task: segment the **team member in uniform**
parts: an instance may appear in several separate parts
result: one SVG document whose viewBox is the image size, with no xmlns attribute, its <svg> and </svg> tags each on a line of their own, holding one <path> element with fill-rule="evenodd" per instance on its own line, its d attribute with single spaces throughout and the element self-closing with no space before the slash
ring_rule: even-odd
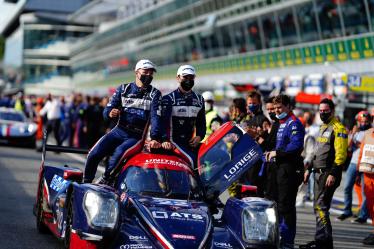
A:
<svg viewBox="0 0 374 249">
<path fill-rule="evenodd" d="M 176 90 L 168 94 L 162 98 L 163 120 L 165 131 L 164 131 L 162 147 L 165 149 L 173 149 L 174 146 L 185 155 L 192 165 L 195 165 L 197 148 L 200 142 L 204 137 L 206 133 L 206 122 L 204 100 L 202 96 L 192 91 L 194 85 L 195 75 L 195 69 L 190 65 L 181 65 L 177 72 L 177 79 L 179 86 Z"/>
<path fill-rule="evenodd" d="M 221 126 L 223 122 L 221 117 L 219 116 L 217 111 L 214 108 L 214 96 L 212 92 L 210 91 L 204 91 L 202 95 L 204 99 L 205 103 L 206 126 L 206 134 L 204 140 L 206 140 L 209 135 L 210 135 Z"/>
<path fill-rule="evenodd" d="M 135 71 L 136 78 L 134 82 L 120 85 L 116 90 L 103 112 L 104 118 L 117 119 L 118 123 L 113 129 L 99 140 L 90 151 L 87 158 L 84 177 L 84 182 L 90 182 L 94 179 L 98 164 L 104 157 L 113 154 L 109 161 L 109 164 L 103 176 L 104 182 L 108 181 L 111 171 L 131 153 L 141 150 L 149 122 L 151 125 L 150 138 L 151 136 L 150 148 L 161 148 L 160 142 L 162 134 L 161 125 L 161 92 L 150 85 L 153 78 L 153 74 L 156 70 L 155 66 L 150 60 L 141 60 L 136 64 Z"/>
<path fill-rule="evenodd" d="M 348 136 L 345 128 L 337 119 L 334 115 L 335 106 L 332 100 L 326 98 L 321 101 L 319 107 L 320 117 L 324 124 L 321 125 L 317 139 L 314 158 L 311 166 L 305 173 L 304 178 L 304 182 L 307 182 L 312 166 L 314 173 L 314 211 L 316 215 L 316 229 L 315 240 L 305 245 L 301 245 L 300 248 L 305 249 L 313 248 L 324 249 L 329 249 L 333 248 L 332 228 L 329 216 L 329 211 L 333 195 L 341 180 L 342 174 L 342 169 L 347 156 Z"/>
<path fill-rule="evenodd" d="M 372 220 L 372 224 L 374 227 L 374 128 L 370 128 L 369 130 L 365 131 L 364 137 L 361 146 L 360 153 L 358 161 L 358 168 L 357 168 L 360 173 L 364 175 L 364 189 L 368 211 L 370 216 Z M 368 245 L 374 245 L 374 232 L 371 232 L 362 242 L 363 244 Z M 361 179 L 361 177 L 357 177 L 359 182 Z M 374 122 L 374 117 L 372 114 L 372 118 Z M 374 123 L 371 125 L 374 126 Z"/>
<path fill-rule="evenodd" d="M 281 248 L 287 249 L 294 248 L 294 241 L 296 233 L 296 211 L 295 204 L 298 187 L 302 181 L 303 163 L 301 155 L 303 149 L 303 145 L 305 133 L 304 127 L 298 118 L 291 112 L 291 103 L 290 98 L 286 95 L 277 95 L 273 101 L 276 116 L 279 120 L 279 126 L 277 134 L 276 145 L 275 150 L 265 153 L 266 162 L 275 162 L 277 167 L 276 177 L 277 191 L 277 200 L 281 238 Z"/>
</svg>

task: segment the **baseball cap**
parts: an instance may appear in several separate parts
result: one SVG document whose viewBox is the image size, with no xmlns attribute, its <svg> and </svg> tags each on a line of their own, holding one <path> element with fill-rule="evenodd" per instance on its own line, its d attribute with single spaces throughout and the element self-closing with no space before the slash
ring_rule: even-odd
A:
<svg viewBox="0 0 374 249">
<path fill-rule="evenodd" d="M 156 69 L 155 64 L 150 61 L 151 60 L 145 59 L 143 59 L 138 61 L 135 67 L 135 71 L 139 70 L 140 69 L 153 69 L 156 73 Z"/>
<path fill-rule="evenodd" d="M 202 93 L 202 95 L 205 101 L 214 101 L 214 96 L 212 92 L 210 91 L 206 91 Z"/>
<path fill-rule="evenodd" d="M 195 75 L 195 68 L 193 66 L 189 65 L 183 65 L 179 67 L 177 72 L 177 76 L 180 75 L 184 76 L 185 75 Z"/>
</svg>

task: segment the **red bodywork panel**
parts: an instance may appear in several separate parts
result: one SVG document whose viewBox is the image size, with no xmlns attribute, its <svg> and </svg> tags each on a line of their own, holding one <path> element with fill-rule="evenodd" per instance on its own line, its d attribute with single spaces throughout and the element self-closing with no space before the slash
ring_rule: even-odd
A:
<svg viewBox="0 0 374 249">
<path fill-rule="evenodd" d="M 129 166 L 135 166 L 154 169 L 153 168 L 172 170 L 179 171 L 184 171 L 192 175 L 192 171 L 188 163 L 174 155 L 156 154 L 152 154 L 143 152 L 133 157 L 128 161 L 126 163 L 122 169 L 122 172 L 126 170 Z"/>
<path fill-rule="evenodd" d="M 70 249 L 96 249 L 98 248 L 97 245 L 89 241 L 80 239 L 80 238 L 77 234 L 72 232 L 71 234 L 70 243 Z"/>
</svg>

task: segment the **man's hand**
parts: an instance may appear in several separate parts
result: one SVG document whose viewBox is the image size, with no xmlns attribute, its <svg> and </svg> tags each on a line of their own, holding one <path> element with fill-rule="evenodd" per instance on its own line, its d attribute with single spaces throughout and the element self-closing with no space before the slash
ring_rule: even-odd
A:
<svg viewBox="0 0 374 249">
<path fill-rule="evenodd" d="M 161 147 L 161 143 L 159 143 L 159 142 L 155 140 L 151 140 L 149 143 L 150 148 L 153 149 L 157 149 Z"/>
<path fill-rule="evenodd" d="M 265 153 L 265 158 L 267 162 L 270 162 L 272 158 L 276 157 L 276 151 L 271 151 L 267 153 Z"/>
<path fill-rule="evenodd" d="M 174 147 L 172 143 L 168 142 L 163 142 L 161 146 L 162 146 L 162 148 L 166 150 L 170 150 L 174 149 Z"/>
<path fill-rule="evenodd" d="M 329 175 L 327 178 L 325 186 L 328 187 L 330 187 L 334 185 L 335 181 L 335 177 L 333 175 Z"/>
<path fill-rule="evenodd" d="M 119 109 L 115 109 L 115 108 L 111 110 L 109 114 L 109 117 L 112 118 L 118 117 L 120 113 L 120 110 Z"/>
<path fill-rule="evenodd" d="M 305 185 L 308 181 L 310 176 L 310 174 L 309 170 L 306 170 L 304 174 L 304 181 L 303 181 Z"/>
<path fill-rule="evenodd" d="M 254 138 L 258 136 L 258 132 L 256 127 L 248 127 L 246 131 L 252 138 Z"/>
<path fill-rule="evenodd" d="M 201 139 L 200 136 L 196 136 L 192 138 L 192 140 L 191 138 L 189 142 L 190 146 L 194 148 L 198 146 L 197 145 L 200 143 Z"/>
</svg>

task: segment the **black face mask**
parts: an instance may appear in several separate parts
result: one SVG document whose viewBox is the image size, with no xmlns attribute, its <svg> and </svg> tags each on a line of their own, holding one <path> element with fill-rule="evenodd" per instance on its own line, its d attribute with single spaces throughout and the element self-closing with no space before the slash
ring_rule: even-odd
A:
<svg viewBox="0 0 374 249">
<path fill-rule="evenodd" d="M 139 79 L 140 79 L 141 83 L 142 82 L 144 86 L 146 86 L 150 85 L 153 79 L 153 76 L 149 75 L 146 75 L 142 74 Z"/>
<path fill-rule="evenodd" d="M 269 112 L 269 117 L 274 121 L 278 120 L 276 116 L 276 113 L 274 112 Z"/>
<path fill-rule="evenodd" d="M 181 86 L 184 91 L 190 91 L 194 85 L 194 80 L 191 80 L 185 79 L 181 81 Z"/>
<path fill-rule="evenodd" d="M 320 117 L 322 121 L 326 124 L 327 124 L 331 116 L 331 112 L 325 113 L 321 113 L 320 111 Z"/>
<path fill-rule="evenodd" d="M 311 119 L 307 119 L 306 122 L 307 124 L 311 126 L 313 123 L 313 119 L 309 118 Z"/>
<path fill-rule="evenodd" d="M 360 125 L 359 128 L 361 131 L 365 131 L 371 128 L 371 125 L 370 124 L 366 124 L 364 125 Z"/>
</svg>

